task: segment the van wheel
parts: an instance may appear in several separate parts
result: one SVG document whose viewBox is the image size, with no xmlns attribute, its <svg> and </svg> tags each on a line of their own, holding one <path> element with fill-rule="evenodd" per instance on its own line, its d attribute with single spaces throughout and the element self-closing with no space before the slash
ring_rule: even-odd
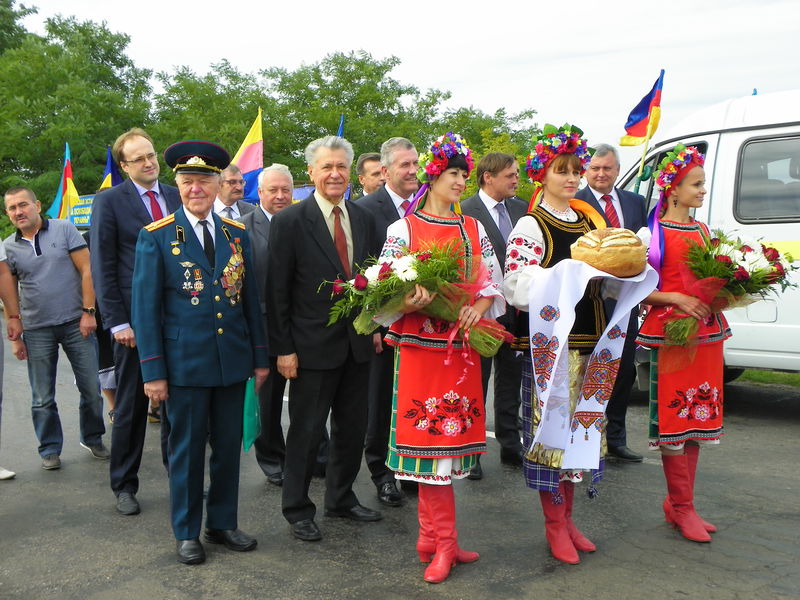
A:
<svg viewBox="0 0 800 600">
<path fill-rule="evenodd" d="M 724 383 L 728 383 L 736 379 L 743 373 L 745 369 L 741 368 L 737 368 L 725 367 L 723 375 Z"/>
</svg>

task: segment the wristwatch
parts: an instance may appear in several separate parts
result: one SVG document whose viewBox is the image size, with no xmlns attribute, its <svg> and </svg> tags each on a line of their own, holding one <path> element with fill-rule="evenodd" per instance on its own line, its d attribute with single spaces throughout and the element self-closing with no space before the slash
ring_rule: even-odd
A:
<svg viewBox="0 0 800 600">
<path fill-rule="evenodd" d="M 95 317 L 96 311 L 95 307 L 84 307 L 83 306 L 82 311 Z"/>
</svg>

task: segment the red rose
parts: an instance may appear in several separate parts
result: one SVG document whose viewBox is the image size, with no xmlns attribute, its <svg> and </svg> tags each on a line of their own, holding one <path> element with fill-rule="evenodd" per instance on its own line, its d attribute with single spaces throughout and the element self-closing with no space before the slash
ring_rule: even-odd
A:
<svg viewBox="0 0 800 600">
<path fill-rule="evenodd" d="M 356 290 L 361 291 L 365 290 L 368 285 L 368 280 L 362 273 L 356 274 L 354 279 L 353 286 Z"/>
<path fill-rule="evenodd" d="M 731 265 L 732 263 L 732 259 L 726 255 L 719 255 L 715 257 L 715 260 L 722 263 L 726 265 Z"/>
<path fill-rule="evenodd" d="M 780 258 L 780 253 L 774 248 L 768 248 L 762 246 L 764 256 L 767 260 L 771 262 L 777 262 Z"/>
<path fill-rule="evenodd" d="M 766 281 L 770 284 L 775 283 L 785 278 L 786 273 L 784 268 L 782 264 L 777 262 L 772 265 L 772 268 L 766 277 Z"/>
<path fill-rule="evenodd" d="M 424 262 L 430 259 L 432 256 L 431 252 L 423 252 L 417 256 L 417 260 L 421 261 L 419 262 Z"/>
<path fill-rule="evenodd" d="M 720 243 L 720 239 L 718 238 L 711 238 L 710 241 L 710 245 L 713 249 L 714 248 L 718 247 Z"/>
<path fill-rule="evenodd" d="M 745 268 L 740 265 L 734 272 L 734 278 L 739 281 L 746 281 L 751 277 Z"/>
<path fill-rule="evenodd" d="M 753 252 L 753 248 L 748 245 L 744 244 L 740 247 L 740 251 L 743 253 Z"/>
<path fill-rule="evenodd" d="M 392 271 L 390 263 L 383 262 L 378 274 L 378 281 L 383 280 L 389 277 Z"/>
<path fill-rule="evenodd" d="M 333 295 L 337 296 L 343 294 L 346 290 L 346 282 L 340 279 L 338 279 L 333 282 Z"/>
</svg>

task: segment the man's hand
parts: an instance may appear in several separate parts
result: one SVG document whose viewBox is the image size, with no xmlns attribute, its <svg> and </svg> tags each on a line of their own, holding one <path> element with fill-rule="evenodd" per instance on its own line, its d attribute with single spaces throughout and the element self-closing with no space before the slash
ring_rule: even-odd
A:
<svg viewBox="0 0 800 600">
<path fill-rule="evenodd" d="M 12 352 L 18 360 L 27 360 L 27 351 L 25 343 L 20 339 L 12 341 Z"/>
<path fill-rule="evenodd" d="M 255 379 L 255 390 L 257 394 L 265 382 L 269 374 L 270 368 L 255 368 L 253 372 Z"/>
<path fill-rule="evenodd" d="M 161 402 L 165 402 L 168 398 L 168 382 L 165 378 L 144 383 L 144 390 L 145 394 L 149 399 L 152 407 L 157 407 Z"/>
<path fill-rule="evenodd" d="M 86 338 L 97 330 L 97 325 L 95 316 L 84 312 L 81 317 L 79 327 L 81 334 L 85 338 Z"/>
<path fill-rule="evenodd" d="M 7 319 L 7 331 L 8 339 L 12 341 L 19 340 L 21 336 L 23 329 L 22 324 L 20 319 L 16 318 L 12 319 Z"/>
<path fill-rule="evenodd" d="M 383 347 L 382 336 L 380 332 L 373 333 L 372 339 L 374 350 L 376 354 L 381 354 L 383 351 Z"/>
<path fill-rule="evenodd" d="M 297 353 L 293 353 L 288 355 L 279 355 L 277 359 L 277 367 L 280 374 L 287 379 L 293 379 L 297 377 L 299 364 Z"/>
<path fill-rule="evenodd" d="M 129 327 L 114 333 L 114 339 L 120 344 L 132 348 L 136 347 L 136 342 L 134 332 L 132 328 Z"/>
</svg>

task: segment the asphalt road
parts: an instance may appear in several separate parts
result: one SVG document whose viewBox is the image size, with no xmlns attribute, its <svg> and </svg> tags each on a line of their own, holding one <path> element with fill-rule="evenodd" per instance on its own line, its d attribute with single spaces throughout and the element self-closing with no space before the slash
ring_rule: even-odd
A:
<svg viewBox="0 0 800 600">
<path fill-rule="evenodd" d="M 42 471 L 30 418 L 30 395 L 25 367 L 11 356 L 6 346 L 1 465 L 17 472 L 16 480 L 0 481 L 0 599 L 15 599 L 268 599 L 535 598 L 627 599 L 650 598 L 755 599 L 800 598 L 800 515 L 797 438 L 800 424 L 800 389 L 733 383 L 726 388 L 726 431 L 722 446 L 701 453 L 696 503 L 701 514 L 720 528 L 709 545 L 686 541 L 664 523 L 660 507 L 665 487 L 658 456 L 650 453 L 643 465 L 610 464 L 595 501 L 576 494 L 575 521 L 598 546 L 597 553 L 583 555 L 581 565 L 567 566 L 549 557 L 537 495 L 525 487 L 519 470 L 500 465 L 497 443 L 491 442 L 482 480 L 456 483 L 460 543 L 482 554 L 478 563 L 457 566 L 446 583 L 434 586 L 425 583 L 414 549 L 417 528 L 415 498 L 400 508 L 385 508 L 382 523 L 360 524 L 318 516 L 324 539 L 317 544 L 293 540 L 280 513 L 280 490 L 266 483 L 251 453 L 242 459 L 239 526 L 259 539 L 258 550 L 243 555 L 210 546 L 206 564 L 192 567 L 177 564 L 168 518 L 168 492 L 158 447 L 158 425 L 150 425 L 141 474 L 142 515 L 131 517 L 118 516 L 108 484 L 107 462 L 96 460 L 77 444 L 77 393 L 68 364 L 63 361 L 56 388 L 66 438 L 60 471 Z M 645 449 L 645 397 L 637 392 L 629 414 L 629 445 L 639 451 Z M 379 508 L 365 467 L 355 487 L 363 504 Z M 315 478 L 311 497 L 321 506 L 324 485 Z"/>
</svg>

